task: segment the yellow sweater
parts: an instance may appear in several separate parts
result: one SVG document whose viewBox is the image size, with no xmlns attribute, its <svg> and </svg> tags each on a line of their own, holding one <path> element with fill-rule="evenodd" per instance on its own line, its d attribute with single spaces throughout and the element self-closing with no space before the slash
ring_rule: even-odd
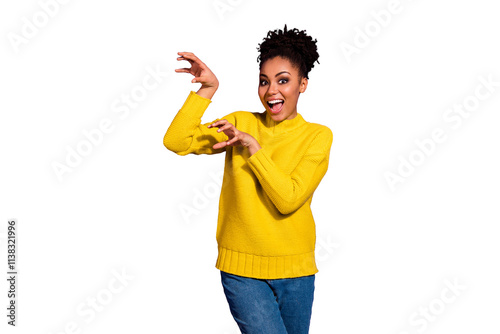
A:
<svg viewBox="0 0 500 334">
<path fill-rule="evenodd" d="M 224 117 L 239 130 L 250 134 L 257 140 L 262 148 L 251 156 L 245 146 L 229 146 L 216 150 L 212 148 L 213 144 L 229 139 L 223 132 L 218 133 L 216 128 L 206 128 L 212 122 L 201 124 L 201 118 L 211 101 L 191 91 L 186 101 L 173 120 L 164 137 L 164 145 L 170 150 L 180 155 L 192 154 L 212 154 L 226 152 L 223 182 L 221 190 L 216 237 L 218 244 L 218 255 L 216 267 L 222 271 L 241 276 L 266 279 L 300 277 L 317 273 L 314 250 L 316 241 L 315 224 L 310 207 L 313 194 L 327 170 L 332 139 L 332 132 L 327 126 L 306 122 L 300 114 L 292 119 L 276 122 L 271 119 L 266 111 L 259 113 L 236 111 Z"/>
</svg>

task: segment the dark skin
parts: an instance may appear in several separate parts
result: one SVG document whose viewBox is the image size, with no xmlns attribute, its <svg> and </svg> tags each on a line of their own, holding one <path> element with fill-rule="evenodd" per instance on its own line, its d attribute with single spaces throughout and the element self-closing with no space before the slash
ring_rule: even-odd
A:
<svg viewBox="0 0 500 334">
<path fill-rule="evenodd" d="M 258 91 L 260 99 L 273 120 L 277 121 L 281 121 L 285 119 L 293 119 L 297 114 L 297 101 L 300 94 L 304 92 L 307 87 L 307 78 L 301 77 L 298 72 L 298 69 L 286 59 L 279 57 L 275 57 L 264 62 L 261 67 L 259 78 L 259 89 Z M 214 74 L 200 59 L 190 52 L 178 52 L 179 57 L 176 60 L 183 60 L 187 61 L 191 64 L 191 68 L 182 68 L 174 70 L 178 73 L 189 73 L 194 76 L 193 83 L 200 83 L 201 86 L 197 92 L 198 95 L 211 100 L 218 88 L 219 84 L 217 77 Z M 238 130 L 235 126 L 224 119 L 208 124 L 208 128 L 217 127 L 219 132 L 223 132 L 228 136 L 228 140 L 215 144 L 213 148 L 218 149 L 228 146 L 236 146 L 241 145 L 248 148 L 250 155 L 255 154 L 261 147 L 257 140 L 249 134 Z M 272 112 L 267 102 L 275 99 L 284 100 L 282 109 L 278 112 Z"/>
</svg>

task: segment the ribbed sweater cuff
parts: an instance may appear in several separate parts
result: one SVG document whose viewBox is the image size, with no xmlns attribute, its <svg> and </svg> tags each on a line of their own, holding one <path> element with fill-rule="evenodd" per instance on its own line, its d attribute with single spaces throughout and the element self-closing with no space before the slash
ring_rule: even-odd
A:
<svg viewBox="0 0 500 334">
<path fill-rule="evenodd" d="M 247 159 L 247 162 L 254 173 L 259 180 L 263 180 L 263 174 L 271 171 L 274 166 L 274 162 L 270 159 L 264 147 L 260 149 Z"/>
<path fill-rule="evenodd" d="M 208 107 L 211 102 L 211 100 L 198 95 L 193 91 L 191 91 L 188 96 L 181 109 L 180 108 L 180 112 L 185 113 L 189 112 L 189 116 L 201 119 L 205 111 Z"/>
<path fill-rule="evenodd" d="M 312 275 L 318 272 L 315 261 L 315 255 L 314 251 L 300 254 L 283 256 L 262 256 L 244 253 L 232 250 L 219 246 L 216 268 L 220 270 L 231 274 L 248 277 L 264 279 L 273 279 L 299 277 Z"/>
</svg>

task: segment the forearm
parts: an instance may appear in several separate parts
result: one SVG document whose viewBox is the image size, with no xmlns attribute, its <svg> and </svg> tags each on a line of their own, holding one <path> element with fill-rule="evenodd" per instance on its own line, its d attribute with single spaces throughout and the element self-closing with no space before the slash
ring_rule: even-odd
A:
<svg viewBox="0 0 500 334">
<path fill-rule="evenodd" d="M 297 168 L 292 174 L 285 173 L 270 157 L 265 150 L 259 150 L 255 156 L 251 156 L 248 161 L 251 168 L 265 192 L 279 211 L 283 214 L 288 214 L 295 211 L 303 205 L 313 193 L 327 171 L 328 165 L 328 157 L 326 156 L 320 161 L 308 162 L 302 167 Z"/>
<path fill-rule="evenodd" d="M 329 159 L 329 154 L 332 141 L 332 132 L 328 130 L 315 137 L 307 149 L 296 166 L 289 171 L 285 171 L 271 157 L 271 152 L 268 152 L 265 147 L 258 150 L 246 160 L 249 166 L 259 181 L 263 189 L 278 210 L 283 214 L 291 213 L 301 207 L 312 195 L 328 169 Z"/>
<path fill-rule="evenodd" d="M 205 129 L 201 125 L 201 118 L 210 102 L 209 100 L 200 98 L 199 96 L 195 96 L 194 92 L 191 92 L 185 103 L 174 118 L 164 137 L 164 145 L 170 150 L 179 154 L 187 154 L 192 145 L 195 138 L 200 136 Z"/>
</svg>

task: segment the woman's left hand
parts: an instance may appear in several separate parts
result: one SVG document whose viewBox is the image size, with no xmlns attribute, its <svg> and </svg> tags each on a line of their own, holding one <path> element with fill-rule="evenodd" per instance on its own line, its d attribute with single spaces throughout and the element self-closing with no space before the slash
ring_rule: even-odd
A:
<svg viewBox="0 0 500 334">
<path fill-rule="evenodd" d="M 252 155 L 260 149 L 261 147 L 255 138 L 249 134 L 238 130 L 233 124 L 229 123 L 226 119 L 222 119 L 208 125 L 209 128 L 214 127 L 218 127 L 218 132 L 223 132 L 229 137 L 227 141 L 220 142 L 214 145 L 213 148 L 216 149 L 222 148 L 226 146 L 236 146 L 241 145 L 247 147 L 249 150 L 250 155 Z"/>
</svg>

